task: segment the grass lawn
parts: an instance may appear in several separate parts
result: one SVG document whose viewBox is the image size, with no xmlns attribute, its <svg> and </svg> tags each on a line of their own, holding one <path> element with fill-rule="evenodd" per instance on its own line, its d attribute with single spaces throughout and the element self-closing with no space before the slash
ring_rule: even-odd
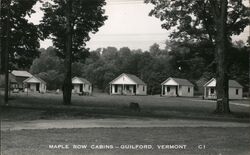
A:
<svg viewBox="0 0 250 155">
<path fill-rule="evenodd" d="M 246 155 L 250 154 L 250 127 L 208 127 L 156 127 L 154 128 L 148 127 L 146 128 L 88 128 L 80 129 L 76 128 L 70 129 L 50 129 L 22 130 L 10 131 L 12 130 L 1 131 L 1 155 L 49 155 L 53 154 L 74 155 L 83 154 L 92 155 L 141 154 L 141 155 L 170 154 L 176 155 L 183 154 L 232 155 Z M 156 117 L 162 119 L 180 118 L 181 119 L 194 119 L 224 121 L 245 121 L 249 122 L 250 114 L 250 110 L 249 106 L 242 106 L 230 104 L 232 115 L 222 116 L 213 113 L 216 106 L 215 102 L 208 101 L 195 98 L 148 96 L 110 96 L 106 94 L 94 94 L 94 96 L 82 96 L 72 95 L 72 105 L 68 106 L 62 105 L 62 94 L 54 94 L 50 93 L 42 94 L 30 94 L 20 93 L 18 94 L 12 94 L 8 107 L 1 105 L 1 121 L 6 122 L 12 121 L 14 122 L 30 120 L 51 119 L 55 120 L 95 118 L 108 118 L 121 117 L 130 118 L 135 117 L 139 119 L 143 119 L 143 117 Z M 121 145 L 150 145 L 154 149 L 121 149 Z M 187 145 L 185 149 L 158 149 L 156 145 Z M 140 112 L 131 111 L 128 106 L 130 102 L 138 102 L 141 108 Z M 112 146 L 114 149 L 90 149 L 91 145 L 97 146 L 104 145 Z M 50 149 L 48 145 L 68 145 L 69 149 Z M 87 149 L 72 149 L 72 145 L 87 145 Z M 250 101 L 241 100 L 232 102 L 248 105 Z M 202 145 L 202 149 L 198 149 L 198 145 Z"/>
<path fill-rule="evenodd" d="M 201 127 L 195 128 L 179 128 L 172 127 L 168 128 L 98 128 L 76 129 L 59 129 L 37 130 L 2 131 L 1 141 L 2 151 L 1 155 L 36 155 L 49 154 L 47 155 L 55 154 L 76 155 L 80 154 L 97 155 L 115 155 L 126 154 L 131 155 L 136 154 L 147 155 L 170 154 L 177 155 L 181 154 L 214 155 L 248 155 L 250 152 L 250 128 L 205 128 Z M 154 149 L 121 149 L 121 145 L 151 145 Z M 156 145 L 186 145 L 186 149 L 158 149 Z M 91 149 L 91 145 L 112 145 L 114 149 Z M 48 145 L 68 145 L 69 149 L 50 149 Z M 87 149 L 72 149 L 73 145 L 87 145 Z M 206 146 L 198 150 L 198 145 Z"/>
<path fill-rule="evenodd" d="M 29 94 L 23 93 L 11 94 L 11 98 L 9 102 L 10 107 L 2 107 L 1 114 L 1 118 L 4 120 L 25 120 L 48 119 L 66 119 L 92 117 L 115 117 L 140 116 L 164 118 L 204 119 L 225 118 L 224 116 L 217 115 L 213 113 L 216 107 L 216 103 L 199 98 L 169 97 L 160 97 L 159 95 L 151 96 L 111 96 L 107 94 L 95 94 L 92 96 L 84 96 L 72 95 L 72 105 L 68 106 L 62 105 L 62 94 L 58 94 L 48 93 L 44 94 L 32 93 Z M 230 105 L 232 115 L 226 116 L 226 118 L 237 118 L 249 120 L 250 116 L 250 107 L 235 105 Z M 141 112 L 136 112 L 132 111 L 128 108 L 130 102 L 135 102 L 139 104 L 141 108 Z M 247 106 L 250 102 L 243 100 L 233 101 Z"/>
</svg>

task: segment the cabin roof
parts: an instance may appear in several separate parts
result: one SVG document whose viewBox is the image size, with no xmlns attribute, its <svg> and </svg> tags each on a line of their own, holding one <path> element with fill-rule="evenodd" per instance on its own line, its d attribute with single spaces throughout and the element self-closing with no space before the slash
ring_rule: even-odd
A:
<svg viewBox="0 0 250 155">
<path fill-rule="evenodd" d="M 235 80 L 230 80 L 228 81 L 229 87 L 243 88 L 241 87 L 244 87 Z M 204 88 L 205 87 L 211 83 L 211 82 L 215 80 L 216 83 L 216 79 L 214 78 L 213 78 L 211 79 L 206 83 L 204 84 Z"/>
<path fill-rule="evenodd" d="M 77 78 L 78 79 L 83 83 L 86 83 L 91 85 L 91 81 L 90 83 L 87 79 L 79 77 L 76 77 L 72 78 L 72 80 Z"/>
<path fill-rule="evenodd" d="M 11 72 L 14 76 L 21 77 L 32 77 L 32 74 L 28 73 L 30 72 L 18 70 L 14 70 Z"/>
<path fill-rule="evenodd" d="M 139 78 L 135 75 L 131 74 L 123 73 L 116 78 L 109 83 L 111 84 L 122 76 L 124 75 L 131 79 L 133 81 L 137 84 L 144 85 L 146 85 L 146 83 L 144 82 Z"/>
<path fill-rule="evenodd" d="M 30 83 L 28 81 L 33 78 L 36 79 L 42 83 L 45 83 L 46 85 L 46 82 L 40 78 L 36 76 L 31 76 L 33 77 L 30 77 L 23 81 L 25 83 Z"/>
<path fill-rule="evenodd" d="M 189 81 L 187 79 L 175 78 L 170 77 L 163 82 L 161 83 L 164 84 L 170 80 L 171 78 L 173 80 L 180 85 L 189 86 L 193 86 L 193 84 Z"/>
</svg>

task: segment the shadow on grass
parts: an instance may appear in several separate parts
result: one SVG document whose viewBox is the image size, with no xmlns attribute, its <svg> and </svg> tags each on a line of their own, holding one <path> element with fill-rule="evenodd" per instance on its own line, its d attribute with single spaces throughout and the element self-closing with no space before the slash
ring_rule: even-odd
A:
<svg viewBox="0 0 250 155">
<path fill-rule="evenodd" d="M 187 112 L 165 109 L 143 109 L 139 112 L 134 111 L 125 106 L 121 107 L 116 107 L 112 108 L 108 107 L 104 108 L 105 107 L 88 107 L 80 106 L 82 107 L 76 106 L 68 106 L 52 107 L 54 106 L 46 107 L 31 107 L 21 105 L 23 106 L 1 106 L 1 118 L 4 120 L 18 121 L 19 120 L 27 120 L 50 119 L 75 119 L 98 118 L 146 118 L 169 119 L 182 119 L 201 120 L 212 121 L 235 122 L 249 122 L 250 115 L 247 113 L 237 113 L 233 112 L 229 114 L 225 115 L 217 114 L 210 112 L 199 112 L 201 113 L 186 111 Z"/>
<path fill-rule="evenodd" d="M 214 113 L 213 106 L 209 106 L 203 107 L 206 105 L 202 103 L 202 106 L 191 106 L 188 104 L 178 104 L 178 102 L 184 102 L 173 100 L 174 104 L 166 105 L 168 103 L 158 104 L 140 104 L 140 112 L 129 108 L 129 101 L 125 100 L 120 101 L 119 99 L 113 100 L 103 100 L 99 99 L 91 100 L 90 102 L 84 101 L 84 98 L 78 99 L 72 99 L 73 105 L 62 105 L 62 99 L 57 96 L 48 95 L 48 96 L 24 96 L 16 96 L 11 98 L 9 106 L 5 106 L 1 103 L 1 118 L 8 120 L 25 120 L 48 119 L 73 119 L 96 118 L 104 118 L 131 117 L 167 119 L 193 119 L 200 120 L 223 121 L 250 122 L 250 113 L 244 112 L 233 112 L 229 114 L 225 115 L 218 114 Z M 162 102 L 163 98 L 160 98 L 160 102 Z"/>
</svg>

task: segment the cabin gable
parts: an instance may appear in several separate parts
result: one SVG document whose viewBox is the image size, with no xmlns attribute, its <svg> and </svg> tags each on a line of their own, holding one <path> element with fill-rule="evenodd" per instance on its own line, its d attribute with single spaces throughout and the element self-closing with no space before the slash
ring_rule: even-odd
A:
<svg viewBox="0 0 250 155">
<path fill-rule="evenodd" d="M 123 75 L 119 77 L 112 82 L 112 84 L 133 84 L 131 85 L 137 84 L 127 76 L 124 74 Z"/>
</svg>

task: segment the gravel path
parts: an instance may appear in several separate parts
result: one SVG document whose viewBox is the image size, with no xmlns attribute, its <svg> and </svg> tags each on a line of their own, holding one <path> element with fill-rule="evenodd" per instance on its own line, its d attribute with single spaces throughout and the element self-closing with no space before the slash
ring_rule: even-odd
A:
<svg viewBox="0 0 250 155">
<path fill-rule="evenodd" d="M 138 127 L 250 127 L 250 123 L 229 122 L 225 122 L 197 120 L 191 120 L 171 119 L 167 120 L 151 119 L 124 119 L 118 118 L 120 119 L 89 119 L 67 120 L 46 120 L 24 121 L 12 122 L 2 121 L 1 124 L 1 129 L 2 131 L 11 130 L 34 129 L 42 129 L 63 128 L 115 128 Z"/>
</svg>

